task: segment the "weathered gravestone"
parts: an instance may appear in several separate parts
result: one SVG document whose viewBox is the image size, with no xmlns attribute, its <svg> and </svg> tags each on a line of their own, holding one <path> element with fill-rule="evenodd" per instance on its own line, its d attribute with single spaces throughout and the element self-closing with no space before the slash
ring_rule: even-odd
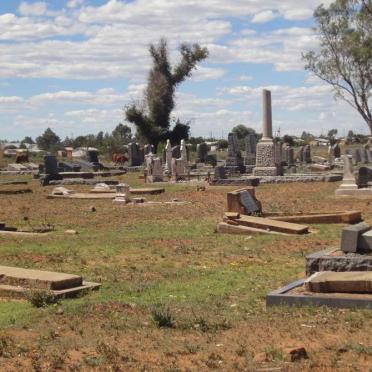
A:
<svg viewBox="0 0 372 372">
<path fill-rule="evenodd" d="M 253 133 L 249 133 L 245 138 L 245 151 L 244 164 L 247 165 L 255 165 L 256 161 L 256 157 L 257 139 L 256 135 Z"/>
<path fill-rule="evenodd" d="M 88 150 L 87 153 L 87 161 L 93 163 L 99 163 L 98 155 L 98 151 L 94 150 Z"/>
<path fill-rule="evenodd" d="M 226 162 L 226 167 L 234 171 L 242 172 L 246 171 L 244 166 L 243 161 L 239 147 L 238 139 L 236 133 L 229 133 L 228 136 L 228 152 Z"/>
<path fill-rule="evenodd" d="M 44 173 L 46 174 L 55 175 L 59 173 L 58 169 L 58 165 L 56 156 L 52 155 L 48 155 L 44 156 Z"/>
<path fill-rule="evenodd" d="M 256 201 L 248 191 L 244 191 L 240 192 L 240 200 L 244 208 L 246 213 L 244 214 L 252 214 L 259 213 L 261 209 L 260 208 Z"/>
<path fill-rule="evenodd" d="M 208 153 L 208 146 L 206 142 L 203 142 L 197 145 L 197 157 L 196 162 L 199 163 L 205 163 Z"/>
<path fill-rule="evenodd" d="M 367 151 L 367 155 L 368 163 L 372 163 L 372 151 L 371 149 L 367 149 L 369 150 L 365 150 Z"/>
<path fill-rule="evenodd" d="M 131 142 L 133 143 L 129 143 L 128 148 L 129 162 L 131 166 L 139 166 L 143 163 L 141 163 L 141 158 L 140 151 L 139 147 L 137 143 Z"/>
<path fill-rule="evenodd" d="M 146 169 L 146 182 L 150 183 L 157 182 L 162 182 L 163 180 L 163 170 L 161 160 L 159 157 L 155 157 L 152 153 L 150 153 L 145 157 Z"/>
<path fill-rule="evenodd" d="M 354 165 L 356 165 L 361 162 L 361 158 L 360 149 L 356 149 L 358 148 L 354 149 L 353 148 L 352 155 L 352 161 Z"/>
<path fill-rule="evenodd" d="M 305 145 L 303 149 L 303 159 L 304 163 L 306 163 L 308 164 L 312 162 L 311 153 L 311 149 L 310 145 Z"/>
<path fill-rule="evenodd" d="M 361 163 L 363 164 L 367 164 L 368 162 L 368 157 L 367 150 L 363 147 L 361 148 L 360 149 L 360 153 Z"/>
<path fill-rule="evenodd" d="M 359 168 L 358 173 L 358 184 L 359 188 L 364 188 L 369 186 L 369 182 L 372 182 L 372 168 L 364 166 L 363 166 Z"/>
</svg>

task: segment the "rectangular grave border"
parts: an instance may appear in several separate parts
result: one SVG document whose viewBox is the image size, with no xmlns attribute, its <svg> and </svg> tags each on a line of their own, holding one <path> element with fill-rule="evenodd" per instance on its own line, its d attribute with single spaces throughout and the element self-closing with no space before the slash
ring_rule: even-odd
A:
<svg viewBox="0 0 372 372">
<path fill-rule="evenodd" d="M 322 296 L 307 296 L 299 294 L 293 295 L 288 294 L 288 292 L 304 284 L 305 279 L 300 279 L 269 293 L 266 297 L 266 307 L 277 306 L 326 306 L 334 308 L 361 308 L 372 309 L 372 294 L 370 299 L 364 299 L 347 297 L 347 293 L 343 298 L 329 298 Z"/>
</svg>

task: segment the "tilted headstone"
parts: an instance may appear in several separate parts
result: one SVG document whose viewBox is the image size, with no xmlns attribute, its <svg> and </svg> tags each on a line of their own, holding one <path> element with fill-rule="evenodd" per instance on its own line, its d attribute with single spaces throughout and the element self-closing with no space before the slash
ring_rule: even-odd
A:
<svg viewBox="0 0 372 372">
<path fill-rule="evenodd" d="M 248 191 L 244 191 L 240 192 L 240 201 L 243 206 L 245 210 L 246 214 L 252 214 L 260 212 L 260 206 L 258 206 L 255 200 Z"/>
<path fill-rule="evenodd" d="M 208 154 L 208 146 L 206 142 L 203 142 L 197 145 L 197 157 L 196 162 L 199 163 L 204 163 L 206 162 L 206 158 Z"/>
<path fill-rule="evenodd" d="M 58 174 L 58 165 L 56 156 L 52 155 L 48 155 L 44 156 L 44 170 L 45 174 L 49 174 L 53 175 Z"/>
</svg>

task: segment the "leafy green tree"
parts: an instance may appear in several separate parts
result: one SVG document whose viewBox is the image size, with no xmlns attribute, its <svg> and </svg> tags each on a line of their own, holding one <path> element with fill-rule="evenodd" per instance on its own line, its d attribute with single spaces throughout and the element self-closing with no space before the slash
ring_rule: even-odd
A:
<svg viewBox="0 0 372 372">
<path fill-rule="evenodd" d="M 360 114 L 367 124 L 372 135 L 372 114 L 370 104 L 372 91 L 372 0 L 336 0 L 327 9 L 321 4 L 314 12 L 316 24 L 315 30 L 320 42 L 320 50 L 303 53 L 303 58 L 306 63 L 305 68 L 324 81 L 332 86 L 336 97 L 345 100 Z"/>
<path fill-rule="evenodd" d="M 30 136 L 26 136 L 21 142 L 23 144 L 35 144 L 35 143 L 31 137 Z"/>
<path fill-rule="evenodd" d="M 125 108 L 125 115 L 127 120 L 135 125 L 139 136 L 156 147 L 159 142 L 171 136 L 171 132 L 170 128 L 171 124 L 170 115 L 175 105 L 174 99 L 175 91 L 179 84 L 189 77 L 195 68 L 197 63 L 207 58 L 208 52 L 206 48 L 202 48 L 197 44 L 192 45 L 182 44 L 180 47 L 181 60 L 178 65 L 172 68 L 169 61 L 169 54 L 166 39 L 161 39 L 158 45 L 151 44 L 149 50 L 153 62 L 153 66 L 149 73 L 144 103 L 141 107 L 134 104 L 132 104 Z M 183 135 L 186 129 L 180 130 L 180 126 L 186 125 L 179 123 L 176 131 Z M 173 139 L 177 136 L 174 132 Z M 181 139 L 177 137 L 177 141 Z"/>
<path fill-rule="evenodd" d="M 127 144 L 131 141 L 132 135 L 131 128 L 128 126 L 121 123 L 119 123 L 112 132 L 112 136 L 117 140 L 123 143 L 123 144 Z"/>
<path fill-rule="evenodd" d="M 283 138 L 283 143 L 287 143 L 290 146 L 294 146 L 295 142 L 294 144 L 294 138 L 292 136 L 288 135 L 284 135 Z"/>
<path fill-rule="evenodd" d="M 243 139 L 249 134 L 255 134 L 255 130 L 246 126 L 242 124 L 240 124 L 236 126 L 232 129 L 232 131 L 234 134 L 235 132 L 239 140 Z"/>
<path fill-rule="evenodd" d="M 328 138 L 335 137 L 337 135 L 338 131 L 337 129 L 332 129 L 328 131 Z"/>
<path fill-rule="evenodd" d="M 44 133 L 40 136 L 36 138 L 36 142 L 39 148 L 46 151 L 55 151 L 61 144 L 60 138 L 49 128 L 47 128 Z"/>
</svg>

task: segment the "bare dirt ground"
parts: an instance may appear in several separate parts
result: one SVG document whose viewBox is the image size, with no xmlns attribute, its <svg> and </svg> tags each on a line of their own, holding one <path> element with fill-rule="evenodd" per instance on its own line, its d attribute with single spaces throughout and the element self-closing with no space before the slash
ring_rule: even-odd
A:
<svg viewBox="0 0 372 372">
<path fill-rule="evenodd" d="M 103 282 L 101 289 L 76 299 L 68 299 L 44 308 L 35 308 L 28 301 L 0 299 L 0 356 L 1 370 L 10 371 L 28 370 L 121 371 L 203 371 L 214 370 L 281 371 L 315 370 L 372 371 L 372 312 L 365 310 L 334 310 L 326 308 L 265 308 L 265 296 L 269 291 L 304 276 L 304 255 L 339 243 L 341 225 L 314 225 L 318 233 L 299 237 L 257 236 L 237 236 L 217 234 L 214 227 L 221 219 L 226 207 L 226 192 L 235 188 L 215 187 L 197 193 L 195 185 L 180 184 L 166 186 L 166 194 L 147 196 L 148 200 L 169 200 L 173 198 L 190 201 L 187 205 L 126 206 L 114 205 L 110 200 L 49 200 L 45 198 L 53 187 L 43 188 L 29 178 L 16 177 L 29 180 L 33 194 L 0 196 L 0 219 L 9 225 L 28 229 L 51 224 L 56 230 L 48 235 L 35 238 L 0 236 L 0 264 L 81 274 L 87 280 Z M 309 183 L 302 184 L 265 185 L 257 188 L 257 196 L 262 202 L 265 211 L 308 212 L 323 212 L 354 209 L 362 210 L 365 220 L 372 223 L 372 204 L 369 200 L 337 199 L 333 195 L 337 184 Z M 304 346 L 309 358 L 293 362 L 289 361 L 287 349 Z M 119 178 L 133 186 L 142 185 L 137 173 Z M 68 235 L 63 232 L 73 228 L 79 235 Z M 70 186 L 76 190 L 87 191 L 89 187 Z M 97 212 L 89 211 L 93 204 Z"/>
</svg>

